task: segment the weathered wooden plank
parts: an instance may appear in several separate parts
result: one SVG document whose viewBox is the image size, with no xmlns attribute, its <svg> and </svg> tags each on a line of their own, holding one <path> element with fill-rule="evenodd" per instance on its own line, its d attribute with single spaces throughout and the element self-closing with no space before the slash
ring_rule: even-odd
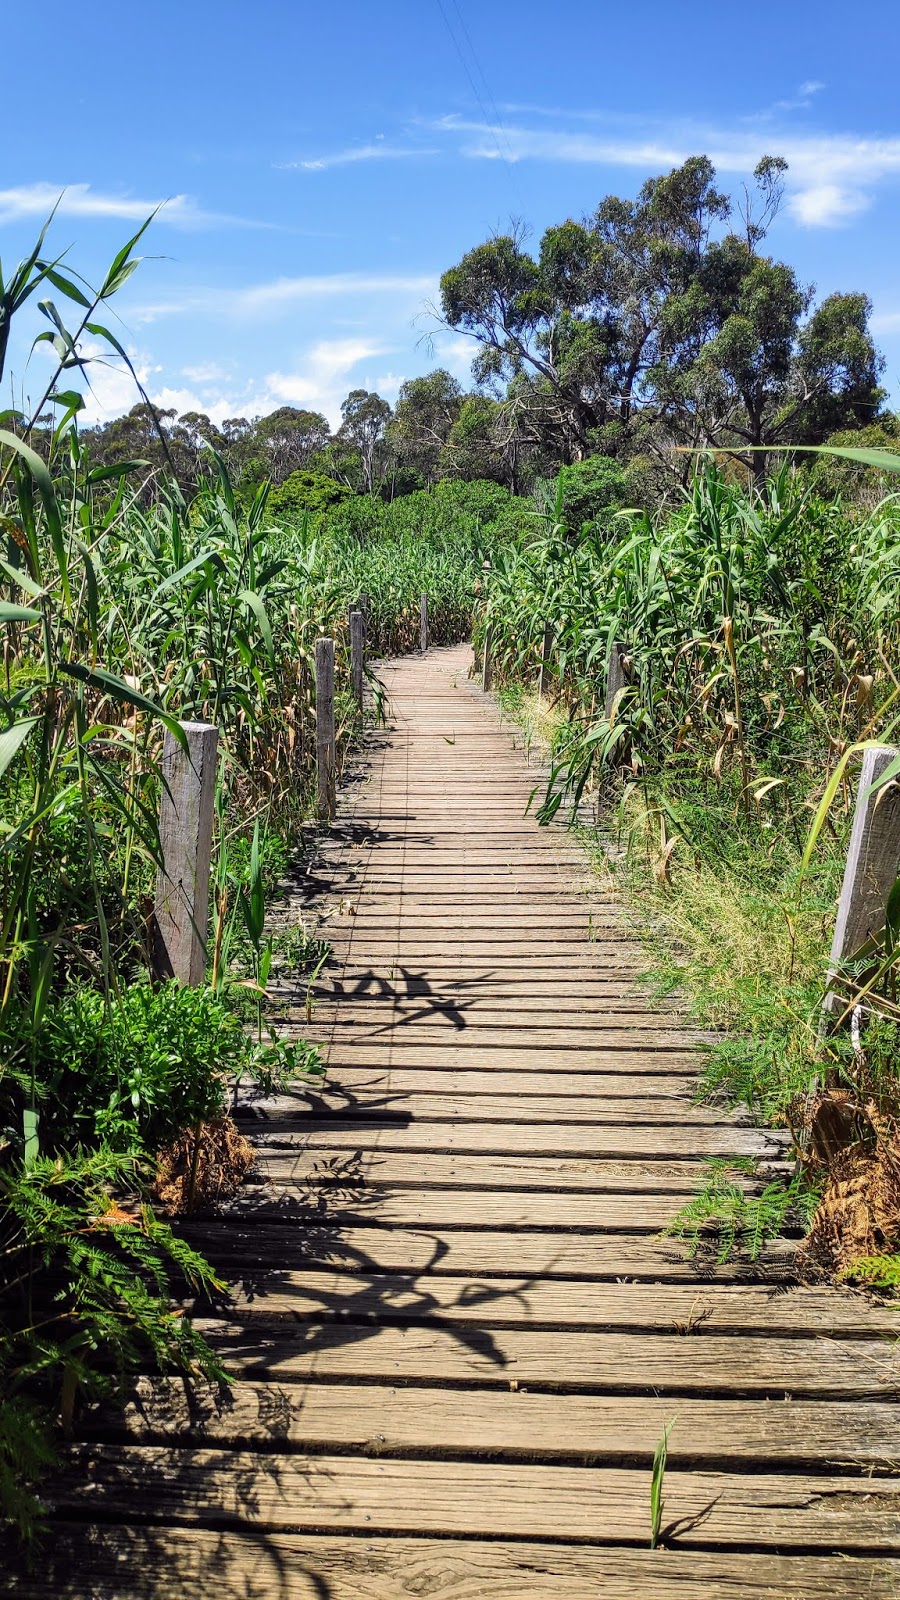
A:
<svg viewBox="0 0 900 1600">
<path fill-rule="evenodd" d="M 288 1134 L 297 1186 L 373 1184 L 386 1188 L 405 1186 L 445 1188 L 459 1186 L 486 1192 L 495 1189 L 517 1189 L 532 1193 L 544 1191 L 575 1191 L 614 1194 L 663 1194 L 681 1197 L 695 1192 L 702 1184 L 706 1166 L 700 1160 L 617 1160 L 557 1157 L 458 1155 L 441 1152 L 409 1153 L 378 1149 L 350 1151 L 318 1143 L 311 1150 Z M 276 1125 L 254 1129 L 254 1141 L 264 1157 L 280 1144 Z M 793 1169 L 788 1161 L 766 1161 L 757 1164 L 758 1179 L 788 1175 Z M 757 1180 L 736 1170 L 732 1178 L 740 1186 L 755 1187 Z"/>
<path fill-rule="evenodd" d="M 283 1100 L 286 1106 L 310 1093 L 346 1097 L 366 1092 L 375 1096 L 384 1091 L 417 1096 L 444 1095 L 502 1097 L 525 1096 L 532 1100 L 538 1087 L 548 1096 L 586 1097 L 593 1106 L 595 1100 L 636 1102 L 635 1087 L 640 1087 L 642 1101 L 690 1102 L 696 1081 L 683 1073 L 648 1073 L 641 1076 L 638 1086 L 630 1073 L 568 1072 L 553 1068 L 544 1073 L 457 1068 L 433 1069 L 390 1065 L 382 1068 L 345 1066 L 330 1072 L 323 1090 L 299 1088 Z M 283 1103 L 279 1097 L 270 1102 L 273 1112 Z"/>
<path fill-rule="evenodd" d="M 518 1028 L 557 1029 L 564 1043 L 572 1030 L 595 1032 L 613 1026 L 639 1032 L 672 1032 L 672 1016 L 661 1015 L 636 1002 L 597 1000 L 591 1008 L 572 1009 L 547 1002 L 520 1007 L 514 999 L 494 1005 L 481 1004 L 463 995 L 457 998 L 439 991 L 425 995 L 389 998 L 381 1002 L 362 997 L 334 1002 L 319 1000 L 315 1014 L 320 1022 L 355 1028 L 367 1026 L 394 1026 L 398 1030 L 435 1024 L 455 1028 L 459 1031 Z"/>
<path fill-rule="evenodd" d="M 765 1335 L 896 1336 L 900 1333 L 900 1307 L 838 1289 L 721 1284 L 616 1283 L 545 1279 L 520 1281 L 445 1275 L 375 1274 L 352 1270 L 284 1273 L 264 1292 L 236 1289 L 233 1304 L 240 1322 L 277 1320 L 422 1321 L 429 1318 L 475 1326 L 544 1327 L 642 1330 L 650 1333 L 689 1330 L 698 1341 L 712 1334 L 752 1332 Z"/>
<path fill-rule="evenodd" d="M 244 1222 L 239 1214 L 225 1219 L 182 1224 L 179 1230 L 233 1280 L 255 1273 L 254 1283 L 264 1284 L 266 1272 L 322 1265 L 382 1272 L 476 1273 L 502 1277 L 512 1270 L 521 1276 L 649 1279 L 656 1282 L 777 1281 L 780 1272 L 789 1278 L 793 1252 L 786 1240 L 764 1252 L 759 1262 L 747 1263 L 738 1255 L 723 1266 L 712 1266 L 709 1251 L 692 1260 L 681 1243 L 654 1235 L 618 1233 L 545 1233 L 523 1229 L 516 1233 L 514 1265 L 511 1258 L 509 1233 L 498 1230 L 421 1229 L 329 1224 L 327 1208 L 307 1221 L 279 1221 L 277 1211 L 269 1222 L 253 1217 Z"/>
<path fill-rule="evenodd" d="M 594 1126 L 627 1122 L 635 1126 L 751 1126 L 750 1114 L 714 1113 L 707 1107 L 697 1106 L 685 1095 L 660 1101 L 649 1097 L 607 1099 L 601 1096 L 459 1094 L 446 1096 L 436 1092 L 421 1094 L 389 1088 L 380 1093 L 368 1092 L 358 1098 L 348 1086 L 342 1095 L 337 1089 L 328 1093 L 311 1090 L 288 1097 L 279 1097 L 271 1103 L 271 1113 L 297 1122 L 382 1121 L 389 1115 L 406 1120 L 421 1119 L 434 1123 L 472 1118 L 486 1124 L 509 1123 L 530 1125 L 552 1121 L 558 1124 L 588 1123 Z"/>
<path fill-rule="evenodd" d="M 144 1442 L 171 1440 L 181 1443 L 292 1449 L 348 1447 L 378 1456 L 391 1453 L 450 1454 L 463 1458 L 494 1454 L 533 1460 L 566 1459 L 650 1466 L 663 1428 L 673 1419 L 671 1398 L 536 1394 L 523 1390 L 457 1390 L 369 1385 L 297 1384 L 280 1387 L 241 1381 L 229 1389 L 203 1384 L 187 1395 L 183 1380 L 142 1378 L 136 1383 L 125 1410 L 107 1407 L 92 1418 L 92 1433 Z M 705 1400 L 681 1398 L 668 1447 L 669 1466 L 733 1468 L 742 1463 L 766 1460 L 770 1466 L 892 1468 L 897 1452 L 897 1406 L 890 1403 Z"/>
<path fill-rule="evenodd" d="M 547 1331 L 516 1327 L 486 1330 L 476 1335 L 455 1325 L 320 1324 L 312 1331 L 308 1325 L 242 1331 L 231 1322 L 198 1317 L 195 1324 L 217 1345 L 231 1374 L 277 1382 L 335 1379 L 492 1385 L 535 1384 L 554 1390 L 784 1398 L 789 1395 L 827 1400 L 865 1398 L 896 1401 L 900 1396 L 900 1364 L 894 1344 L 883 1339 L 791 1336 L 682 1335 L 623 1332 Z"/>
<path fill-rule="evenodd" d="M 621 1017 L 613 1013 L 607 1018 L 599 1017 L 589 1026 L 572 1026 L 565 1029 L 529 1022 L 524 1018 L 517 1024 L 512 1022 L 506 1027 L 480 1026 L 476 1019 L 464 1029 L 450 1030 L 465 1035 L 467 1043 L 502 1047 L 517 1043 L 531 1049 L 559 1047 L 561 1042 L 571 1049 L 591 1049 L 594 1045 L 608 1047 L 665 1044 L 684 1048 L 685 1032 L 657 1025 L 641 1028 L 633 1026 L 630 1018 L 624 1026 Z M 349 1046 L 371 1042 L 380 1036 L 381 1030 L 377 1022 L 355 1022 L 351 1019 L 333 1022 L 327 1029 L 327 1038 Z M 402 1033 L 409 1044 L 434 1043 L 434 1026 L 416 1022 L 404 1025 Z M 306 1031 L 310 1039 L 319 1041 L 326 1030 L 318 1026 L 315 1014 Z"/>
<path fill-rule="evenodd" d="M 622 1229 L 631 1232 L 656 1233 L 668 1224 L 680 1203 L 667 1194 L 561 1194 L 523 1190 L 447 1188 L 394 1189 L 372 1183 L 354 1189 L 349 1185 L 326 1194 L 320 1187 L 300 1193 L 293 1155 L 270 1143 L 261 1153 L 252 1179 L 247 1181 L 230 1207 L 243 1215 L 279 1210 L 306 1217 L 318 1217 L 324 1212 L 333 1224 L 340 1217 L 369 1220 L 383 1227 L 453 1227 L 516 1230 L 527 1227 L 557 1231 L 568 1228 L 585 1230 Z"/>
<path fill-rule="evenodd" d="M 581 1600 L 739 1600 L 835 1600 L 839 1580 L 841 1600 L 888 1600 L 900 1585 L 900 1561 L 778 1554 L 606 1548 L 585 1544 L 461 1540 L 282 1533 L 157 1526 L 55 1525 L 34 1570 L 19 1562 L 7 1569 L 8 1593 L 17 1600 L 44 1600 L 51 1592 L 61 1600 L 133 1600 L 206 1600 L 213 1593 L 225 1600 L 399 1600 L 403 1597 L 439 1596 L 442 1600 Z"/>
<path fill-rule="evenodd" d="M 537 1125 L 506 1124 L 402 1122 L 399 1118 L 376 1125 L 344 1125 L 311 1121 L 309 1132 L 304 1134 L 304 1148 L 314 1150 L 320 1148 L 362 1150 L 433 1151 L 499 1155 L 521 1152 L 534 1156 L 568 1156 L 618 1159 L 623 1157 L 700 1158 L 757 1155 L 778 1158 L 785 1152 L 787 1138 L 775 1131 L 724 1126 L 631 1127 L 627 1126 L 541 1123 Z"/>
<path fill-rule="evenodd" d="M 175 1453 L 155 1445 L 73 1447 L 69 1467 L 54 1485 L 51 1502 L 55 1509 L 78 1510 L 102 1506 L 106 1515 L 132 1516 L 208 1526 L 233 1522 L 273 1529 L 323 1529 L 419 1533 L 643 1542 L 647 1537 L 646 1474 L 622 1469 L 399 1459 L 389 1456 L 367 1459 L 328 1455 L 305 1458 L 186 1448 Z M 665 1528 L 677 1528 L 680 1547 L 738 1544 L 781 1550 L 892 1552 L 900 1536 L 900 1480 L 874 1477 L 805 1478 L 798 1475 L 674 1471 L 666 1473 Z"/>
</svg>

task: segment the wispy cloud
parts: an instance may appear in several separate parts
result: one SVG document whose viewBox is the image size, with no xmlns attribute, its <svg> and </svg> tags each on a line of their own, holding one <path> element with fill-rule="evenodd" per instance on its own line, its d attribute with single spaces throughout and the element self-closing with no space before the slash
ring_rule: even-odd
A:
<svg viewBox="0 0 900 1600">
<path fill-rule="evenodd" d="M 166 198 L 146 198 L 96 191 L 89 183 L 62 184 L 37 182 L 0 190 L 0 223 L 33 218 L 45 219 L 55 207 L 57 216 L 89 218 L 114 218 L 139 224 L 158 210 L 157 221 L 182 229 L 193 229 L 224 225 L 267 227 L 271 225 L 202 209 L 191 196 L 181 194 Z"/>
<path fill-rule="evenodd" d="M 499 160 L 498 138 L 501 134 L 509 160 L 627 167 L 653 171 L 677 164 L 693 153 L 706 152 L 721 173 L 750 174 L 763 154 L 782 154 L 788 161 L 789 210 L 796 220 L 804 226 L 834 226 L 846 222 L 871 203 L 872 193 L 879 184 L 900 175 L 900 137 L 872 138 L 851 134 L 801 133 L 768 125 L 765 130 L 734 130 L 684 123 L 658 129 L 639 139 L 619 131 L 595 133 L 579 128 L 528 127 L 521 124 L 495 128 L 486 123 L 447 116 L 434 125 L 449 137 L 457 137 L 461 155 L 472 160 Z"/>
<path fill-rule="evenodd" d="M 280 170 L 297 170 L 316 172 L 370 161 L 418 159 L 437 156 L 441 152 L 436 148 L 391 145 L 377 138 L 374 142 L 365 145 L 353 146 L 319 156 L 279 163 Z"/>
<path fill-rule="evenodd" d="M 379 274 L 349 272 L 280 278 L 240 288 L 228 289 L 200 287 L 176 299 L 135 305 L 128 312 L 128 321 L 137 325 L 149 324 L 162 318 L 186 314 L 242 319 L 277 315 L 292 305 L 319 299 L 355 299 L 368 296 L 397 295 L 417 301 L 437 292 L 437 277 L 425 275 Z"/>
</svg>

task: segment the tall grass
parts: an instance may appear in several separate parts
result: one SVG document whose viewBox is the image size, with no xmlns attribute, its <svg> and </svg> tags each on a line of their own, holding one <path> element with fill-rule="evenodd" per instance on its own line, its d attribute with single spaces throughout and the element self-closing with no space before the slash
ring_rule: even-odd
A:
<svg viewBox="0 0 900 1600">
<path fill-rule="evenodd" d="M 791 1122 L 800 1136 L 817 1092 L 843 1092 L 899 1127 L 897 1007 L 893 987 L 898 953 L 891 920 L 882 940 L 844 975 L 845 993 L 859 996 L 863 976 L 869 1024 L 862 1053 L 844 1032 L 823 1033 L 821 1012 L 836 905 L 854 799 L 854 756 L 861 741 L 893 739 L 900 707 L 900 499 L 891 494 L 872 507 L 821 499 L 809 472 L 785 467 L 759 489 L 734 485 L 712 463 L 698 469 L 682 508 L 657 516 L 608 510 L 576 531 L 565 526 L 560 503 L 498 558 L 479 617 L 477 638 L 490 626 L 496 674 L 510 709 L 551 746 L 552 774 L 538 817 L 585 816 L 588 795 L 601 822 L 600 844 L 616 839 L 616 873 L 646 945 L 648 970 L 660 993 L 677 991 L 696 1019 L 719 1032 L 700 1086 L 711 1096 L 749 1104 L 763 1121 Z M 533 692 L 545 624 L 553 640 L 549 702 L 537 708 Z M 627 679 L 608 716 L 605 703 L 606 663 L 621 642 Z"/>
</svg>

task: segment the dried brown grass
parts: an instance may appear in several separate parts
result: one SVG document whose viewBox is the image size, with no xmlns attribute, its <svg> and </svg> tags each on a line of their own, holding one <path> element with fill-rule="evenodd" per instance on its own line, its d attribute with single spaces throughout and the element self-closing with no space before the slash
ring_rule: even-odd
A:
<svg viewBox="0 0 900 1600">
<path fill-rule="evenodd" d="M 172 1216 L 217 1206 L 230 1197 L 238 1187 L 255 1160 L 255 1150 L 229 1116 L 222 1116 L 183 1133 L 159 1155 L 153 1194 L 166 1214 Z"/>
</svg>

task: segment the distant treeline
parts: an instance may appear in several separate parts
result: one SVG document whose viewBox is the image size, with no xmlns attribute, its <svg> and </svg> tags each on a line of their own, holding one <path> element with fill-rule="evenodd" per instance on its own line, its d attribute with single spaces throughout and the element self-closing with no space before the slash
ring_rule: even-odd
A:
<svg viewBox="0 0 900 1600">
<path fill-rule="evenodd" d="M 360 388 L 347 395 L 336 432 L 321 413 L 285 406 L 262 418 L 231 417 L 217 427 L 204 414 L 156 411 L 146 404 L 85 436 L 98 462 L 130 456 L 174 471 L 184 490 L 193 490 L 209 468 L 208 444 L 226 459 L 233 480 L 248 487 L 269 479 L 278 487 L 293 479 L 288 500 L 317 510 L 346 495 L 363 493 L 393 499 L 447 478 L 496 481 L 518 494 L 565 466 L 599 454 L 628 469 L 638 497 L 650 502 L 690 474 L 688 450 L 710 446 L 762 478 L 766 446 L 819 443 L 839 432 L 894 428 L 880 383 L 884 363 L 869 334 L 870 301 L 863 292 L 832 293 L 817 304 L 792 267 L 765 254 L 761 247 L 782 200 L 786 162 L 766 156 L 738 205 L 716 187 L 716 172 L 707 157 L 693 157 L 665 176 L 647 180 L 634 200 L 607 196 L 590 217 L 549 227 L 532 255 L 516 233 L 494 236 L 466 253 L 441 279 L 440 318 L 447 329 L 472 338 L 474 387 L 467 391 L 443 368 L 403 383 L 395 405 Z"/>
</svg>

